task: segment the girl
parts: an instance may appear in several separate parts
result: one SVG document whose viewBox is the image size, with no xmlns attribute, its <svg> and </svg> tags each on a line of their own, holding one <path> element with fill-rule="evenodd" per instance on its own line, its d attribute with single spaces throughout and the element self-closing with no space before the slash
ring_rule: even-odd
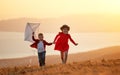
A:
<svg viewBox="0 0 120 75">
<path fill-rule="evenodd" d="M 70 27 L 68 25 L 64 25 L 60 28 L 62 32 L 58 32 L 60 33 L 55 37 L 54 42 L 55 46 L 54 50 L 57 50 L 61 52 L 61 59 L 63 64 L 66 64 L 68 53 L 69 47 L 68 42 L 68 38 L 74 45 L 78 45 L 78 44 L 74 42 L 75 41 L 71 38 L 70 34 L 68 34 L 69 29 L 70 31 Z"/>
<path fill-rule="evenodd" d="M 38 54 L 39 64 L 41 67 L 45 66 L 45 61 L 46 49 L 46 45 L 52 45 L 52 43 L 50 43 L 46 42 L 43 38 L 44 38 L 42 33 L 39 33 L 38 36 L 39 39 L 35 39 L 34 36 L 34 31 L 32 37 L 33 41 L 34 41 L 36 42 L 32 44 L 31 47 L 34 48 L 38 49 Z"/>
</svg>

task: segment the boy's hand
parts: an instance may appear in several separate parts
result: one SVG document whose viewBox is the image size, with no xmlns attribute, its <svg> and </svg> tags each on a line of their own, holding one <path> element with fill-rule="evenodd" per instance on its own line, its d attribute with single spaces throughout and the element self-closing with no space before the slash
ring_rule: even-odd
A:
<svg viewBox="0 0 120 75">
<path fill-rule="evenodd" d="M 52 42 L 52 44 L 55 44 L 55 42 Z"/>
<path fill-rule="evenodd" d="M 34 37 L 34 32 L 32 34 Z"/>
</svg>

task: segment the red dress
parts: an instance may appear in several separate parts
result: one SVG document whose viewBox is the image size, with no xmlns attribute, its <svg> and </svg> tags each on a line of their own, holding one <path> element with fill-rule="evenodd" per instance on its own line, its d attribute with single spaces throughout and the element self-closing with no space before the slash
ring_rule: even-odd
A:
<svg viewBox="0 0 120 75">
<path fill-rule="evenodd" d="M 63 32 L 59 32 L 59 34 L 55 37 L 54 42 L 55 42 L 55 46 L 54 50 L 58 50 L 64 52 L 64 51 L 68 51 L 69 49 L 68 41 L 70 38 L 70 41 L 74 44 L 76 44 L 71 37 L 70 34 L 64 34 Z"/>
</svg>

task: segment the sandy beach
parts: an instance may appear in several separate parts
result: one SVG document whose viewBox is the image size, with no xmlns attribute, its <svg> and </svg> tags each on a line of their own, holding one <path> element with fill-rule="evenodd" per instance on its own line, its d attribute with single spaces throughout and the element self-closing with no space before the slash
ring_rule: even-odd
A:
<svg viewBox="0 0 120 75">
<path fill-rule="evenodd" d="M 46 59 L 46 65 L 44 69 L 39 68 L 38 63 L 37 56 L 32 56 L 23 58 L 7 59 L 1 59 L 0 62 L 0 75 L 120 75 L 120 46 L 116 46 L 112 47 L 104 48 L 88 52 L 82 53 L 73 54 L 69 54 L 69 56 L 67 64 L 61 64 L 60 56 L 56 55 L 47 56 Z"/>
</svg>

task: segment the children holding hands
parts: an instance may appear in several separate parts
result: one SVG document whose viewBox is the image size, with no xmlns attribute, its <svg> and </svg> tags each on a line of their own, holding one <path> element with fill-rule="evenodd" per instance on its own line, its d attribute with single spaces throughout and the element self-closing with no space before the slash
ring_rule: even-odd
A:
<svg viewBox="0 0 120 75">
<path fill-rule="evenodd" d="M 60 51 L 61 55 L 61 59 L 63 64 L 66 64 L 68 55 L 69 47 L 68 41 L 70 40 L 76 47 L 78 44 L 79 43 L 74 42 L 74 40 L 70 37 L 72 36 L 68 33 L 70 29 L 71 28 L 67 25 L 63 25 L 60 29 L 61 29 L 61 32 L 58 33 L 55 38 L 53 43 L 48 43 L 48 42 L 44 40 L 44 37 L 42 33 L 39 33 L 38 35 L 38 39 L 35 39 L 34 34 L 34 33 L 33 31 L 32 38 L 34 42 L 31 46 L 32 48 L 36 48 L 38 50 L 38 54 L 39 64 L 41 67 L 45 66 L 45 62 L 46 50 L 46 45 L 50 46 L 51 45 L 54 43 L 55 45 L 54 50 L 56 50 Z"/>
</svg>

